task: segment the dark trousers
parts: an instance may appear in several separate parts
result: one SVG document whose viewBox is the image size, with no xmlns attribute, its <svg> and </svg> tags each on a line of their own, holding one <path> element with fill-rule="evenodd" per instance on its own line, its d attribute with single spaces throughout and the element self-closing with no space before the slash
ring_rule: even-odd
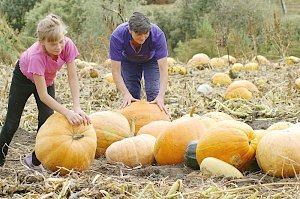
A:
<svg viewBox="0 0 300 199">
<path fill-rule="evenodd" d="M 147 98 L 147 101 L 153 101 L 157 96 L 159 92 L 160 81 L 160 75 L 159 68 L 157 60 L 153 59 L 149 61 L 144 63 L 136 63 L 128 61 L 122 60 L 121 63 L 121 71 L 122 77 L 127 88 L 130 93 L 134 98 L 139 99 L 141 98 L 141 80 L 143 76 L 144 78 L 145 86 L 145 90 Z"/>
<path fill-rule="evenodd" d="M 37 132 L 41 126 L 42 126 L 49 116 L 53 114 L 53 110 L 51 109 L 41 101 L 39 97 L 34 83 L 33 83 L 25 76 L 23 74 L 20 70 L 19 63 L 17 62 L 16 66 L 13 72 L 13 76 L 9 93 L 8 106 L 6 118 L 0 134 L 0 166 L 4 165 L 6 155 L 8 151 L 8 147 L 13 137 L 19 126 L 21 116 L 28 98 L 33 94 L 37 104 L 38 112 L 38 127 Z M 55 90 L 54 85 L 47 87 L 48 94 L 54 98 L 55 98 Z M 36 157 L 34 151 L 32 160 L 34 165 L 39 165 L 40 161 Z"/>
</svg>

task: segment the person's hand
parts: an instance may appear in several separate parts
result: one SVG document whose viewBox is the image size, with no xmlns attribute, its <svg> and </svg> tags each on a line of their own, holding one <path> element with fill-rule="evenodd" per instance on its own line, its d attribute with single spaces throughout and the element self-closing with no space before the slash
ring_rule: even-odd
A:
<svg viewBox="0 0 300 199">
<path fill-rule="evenodd" d="M 84 125 L 88 125 L 91 124 L 91 121 L 88 115 L 80 108 L 74 108 L 74 110 L 73 108 L 74 112 L 79 114 L 83 119 L 83 123 Z"/>
<path fill-rule="evenodd" d="M 149 103 L 153 104 L 157 104 L 161 111 L 164 111 L 167 115 L 168 113 L 168 112 L 164 104 L 164 98 L 160 96 L 157 96 L 154 100 Z"/>
<path fill-rule="evenodd" d="M 83 123 L 84 121 L 83 117 L 77 113 L 71 110 L 68 110 L 66 114 L 65 115 L 65 116 L 72 125 L 79 125 Z"/>
<path fill-rule="evenodd" d="M 120 108 L 125 108 L 125 107 L 130 105 L 132 101 L 133 102 L 138 101 L 140 100 L 138 99 L 133 98 L 131 94 L 129 93 L 128 93 L 124 95 L 122 100 L 122 104 L 121 104 Z"/>
</svg>

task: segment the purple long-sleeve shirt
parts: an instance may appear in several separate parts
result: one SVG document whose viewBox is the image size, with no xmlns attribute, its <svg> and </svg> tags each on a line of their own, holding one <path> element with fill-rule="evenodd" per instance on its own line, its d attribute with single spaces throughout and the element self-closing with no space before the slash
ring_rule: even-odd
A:
<svg viewBox="0 0 300 199">
<path fill-rule="evenodd" d="M 133 49 L 129 41 L 133 39 L 129 31 L 129 27 L 128 22 L 124 23 L 119 25 L 114 31 L 111 36 L 110 41 L 110 58 L 115 61 L 129 60 L 129 61 L 138 63 L 142 63 L 152 59 L 158 60 L 162 58 L 167 57 L 168 55 L 167 45 L 165 36 L 162 30 L 156 25 L 151 23 L 151 28 L 149 36 L 146 40 L 142 45 L 141 49 L 138 53 Z"/>
</svg>

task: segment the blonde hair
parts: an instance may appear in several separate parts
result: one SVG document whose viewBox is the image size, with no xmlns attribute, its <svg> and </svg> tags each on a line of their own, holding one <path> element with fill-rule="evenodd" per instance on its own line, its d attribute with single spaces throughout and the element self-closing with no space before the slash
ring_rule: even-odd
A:
<svg viewBox="0 0 300 199">
<path fill-rule="evenodd" d="M 47 16 L 38 23 L 36 33 L 37 36 L 39 41 L 43 41 L 54 42 L 59 41 L 67 32 L 67 28 L 64 23 L 63 23 L 59 17 L 53 14 L 50 14 Z"/>
</svg>

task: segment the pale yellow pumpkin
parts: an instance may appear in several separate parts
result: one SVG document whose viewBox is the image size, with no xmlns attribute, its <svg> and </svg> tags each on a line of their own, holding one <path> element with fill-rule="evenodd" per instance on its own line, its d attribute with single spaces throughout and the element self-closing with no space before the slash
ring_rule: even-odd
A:
<svg viewBox="0 0 300 199">
<path fill-rule="evenodd" d="M 295 80 L 295 84 L 298 89 L 300 88 L 300 77 Z"/>
<path fill-rule="evenodd" d="M 259 130 L 254 130 L 255 135 L 256 133 L 257 143 L 259 143 L 262 138 L 268 133 L 270 132 L 270 131 L 262 129 L 257 129 Z"/>
<path fill-rule="evenodd" d="M 142 134 L 132 137 L 126 138 L 122 140 L 115 142 L 108 147 L 105 153 L 106 159 L 111 162 L 115 162 L 115 163 L 119 162 L 130 167 L 135 167 L 140 165 L 144 166 L 153 164 L 155 159 L 154 158 L 153 151 L 156 139 L 156 138 L 151 135 L 147 134 Z"/>
<path fill-rule="evenodd" d="M 75 63 L 77 67 L 77 68 L 82 69 L 88 67 L 90 67 L 90 64 L 87 62 L 79 59 L 75 59 Z"/>
<path fill-rule="evenodd" d="M 256 153 L 256 157 L 258 164 L 263 171 L 265 173 L 272 176 L 279 177 L 294 177 L 300 173 L 300 147 L 299 149 L 300 143 L 300 132 L 299 127 L 291 127 L 286 129 L 280 130 L 274 130 L 266 134 L 260 141 L 258 145 Z"/>
<path fill-rule="evenodd" d="M 250 63 L 246 63 L 244 66 L 244 70 L 247 71 L 252 71 L 259 70 L 259 64 L 256 62 L 248 62 Z"/>
<path fill-rule="evenodd" d="M 258 92 L 258 88 L 251 82 L 247 80 L 238 80 L 233 82 L 228 86 L 228 87 L 226 91 L 229 92 L 231 90 L 235 89 L 239 87 L 243 87 L 247 89 L 251 92 Z"/>
<path fill-rule="evenodd" d="M 104 78 L 105 82 L 112 84 L 114 84 L 115 83 L 113 77 L 112 73 L 108 73 L 106 74 L 105 74 Z"/>
<path fill-rule="evenodd" d="M 195 54 L 188 62 L 188 66 L 189 65 L 195 68 L 202 69 L 207 67 L 209 63 L 210 59 L 209 56 L 203 53 L 197 53 L 199 54 Z"/>
<path fill-rule="evenodd" d="M 238 72 L 242 70 L 243 70 L 244 65 L 240 63 L 236 63 L 234 64 L 233 64 L 231 68 L 234 72 Z"/>
<path fill-rule="evenodd" d="M 244 177 L 242 173 L 236 168 L 230 164 L 216 158 L 211 157 L 207 157 L 201 162 L 200 167 L 201 174 L 208 177 L 225 177 L 242 178 Z"/>
<path fill-rule="evenodd" d="M 216 121 L 216 122 L 224 120 L 234 120 L 231 116 L 226 113 L 222 112 L 214 111 L 206 113 L 205 114 L 201 116 L 203 117 L 207 117 L 212 119 Z"/>
<path fill-rule="evenodd" d="M 232 81 L 230 77 L 225 73 L 215 73 L 212 77 L 212 83 L 215 85 L 228 85 L 232 83 Z"/>
<path fill-rule="evenodd" d="M 159 120 L 161 121 L 153 121 L 147 124 L 140 128 L 138 132 L 137 131 L 137 135 L 144 134 L 148 134 L 154 136 L 156 138 L 172 123 L 169 121 Z"/>
<path fill-rule="evenodd" d="M 251 61 L 253 62 L 257 62 L 258 64 L 265 65 L 270 65 L 270 61 L 265 57 L 261 55 L 256 55 L 258 56 L 253 57 Z"/>
<path fill-rule="evenodd" d="M 88 169 L 92 163 L 94 159 L 97 145 L 97 139 L 95 131 L 92 125 L 71 125 L 66 118 L 62 115 L 58 113 L 53 113 L 42 126 L 39 131 L 36 138 L 35 151 L 37 157 L 41 162 L 45 168 L 51 171 L 59 171 L 60 175 L 64 175 L 68 173 L 72 170 L 77 171 L 83 171 Z"/>
<path fill-rule="evenodd" d="M 237 62 L 236 58 L 230 55 L 225 55 L 221 57 L 221 58 L 225 60 L 226 65 L 233 64 L 235 64 Z"/>
<path fill-rule="evenodd" d="M 300 62 L 300 58 L 299 58 L 295 56 L 288 56 L 290 57 L 286 57 L 284 60 L 287 65 L 292 65 L 296 64 Z"/>
<path fill-rule="evenodd" d="M 272 125 L 267 128 L 268 131 L 275 130 L 280 130 L 288 128 L 293 125 L 293 123 L 284 121 L 280 121 L 282 122 L 277 122 L 272 124 Z"/>
<path fill-rule="evenodd" d="M 99 77 L 99 74 L 100 72 L 92 66 L 85 66 L 87 67 L 82 68 L 79 73 L 80 77 L 86 78 L 88 77 L 95 78 Z"/>
<path fill-rule="evenodd" d="M 179 74 L 182 75 L 186 75 L 187 73 L 187 68 L 183 66 L 180 66 Z"/>
<path fill-rule="evenodd" d="M 209 63 L 212 68 L 223 68 L 225 65 L 226 64 L 224 59 L 216 57 L 211 59 L 210 59 Z"/>
<path fill-rule="evenodd" d="M 167 57 L 167 62 L 169 67 L 173 67 L 177 62 L 174 58 L 170 57 Z"/>
<path fill-rule="evenodd" d="M 111 68 L 111 59 L 107 59 L 103 62 L 103 66 L 107 68 Z"/>
<path fill-rule="evenodd" d="M 252 94 L 247 88 L 243 87 L 239 87 L 228 91 L 226 91 L 224 98 L 227 100 L 235 98 L 239 98 L 247 100 L 250 100 L 252 98 Z"/>
<path fill-rule="evenodd" d="M 96 157 L 99 157 L 104 154 L 108 146 L 117 141 L 121 140 L 125 138 L 130 137 L 130 127 L 127 118 L 120 113 L 111 111 L 100 111 L 102 112 L 97 112 L 90 115 L 91 120 L 97 136 L 97 144 Z"/>
<path fill-rule="evenodd" d="M 126 117 L 129 122 L 129 123 L 131 127 L 132 121 L 135 117 L 135 128 L 134 135 L 138 132 L 141 127 L 153 121 L 161 120 L 170 121 L 170 119 L 168 115 L 163 111 L 159 108 L 157 104 L 150 104 L 149 102 L 143 101 L 138 101 L 132 103 L 119 111 Z"/>
</svg>

